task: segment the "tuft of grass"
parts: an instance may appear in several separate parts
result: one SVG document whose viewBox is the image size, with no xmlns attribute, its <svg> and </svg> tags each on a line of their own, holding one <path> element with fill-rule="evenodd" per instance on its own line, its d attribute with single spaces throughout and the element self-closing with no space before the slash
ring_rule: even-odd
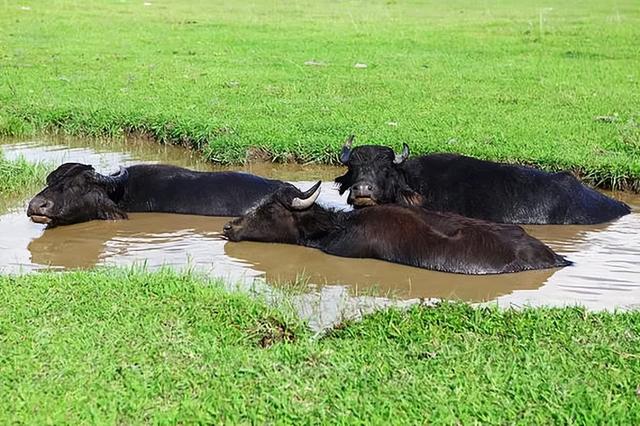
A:
<svg viewBox="0 0 640 426">
<path fill-rule="evenodd" d="M 406 311 L 386 310 L 367 317 L 361 322 L 346 324 L 316 340 L 293 317 L 246 295 L 226 292 L 217 284 L 167 270 L 151 273 L 138 270 L 104 270 L 0 277 L 0 422 L 5 423 L 322 423 L 521 423 L 638 424 L 640 420 L 638 389 L 640 373 L 640 313 L 591 313 L 579 308 L 502 310 L 447 303 L 431 307 L 418 306 Z"/>
<path fill-rule="evenodd" d="M 0 58 L 0 135 L 22 135 L 48 131 L 94 136 L 146 135 L 161 142 L 177 143 L 197 149 L 209 160 L 235 164 L 255 155 L 277 161 L 335 163 L 340 144 L 348 134 L 355 133 L 360 143 L 387 144 L 399 149 L 407 141 L 416 155 L 436 151 L 457 152 L 483 158 L 531 164 L 550 170 L 569 169 L 597 186 L 640 190 L 640 161 L 636 131 L 627 124 L 638 121 L 640 62 L 637 46 L 640 11 L 633 0 L 609 2 L 571 0 L 548 8 L 513 0 L 476 2 L 324 0 L 229 2 L 224 1 L 74 2 L 38 2 L 0 3 L 0 43 L 6 48 Z"/>
<path fill-rule="evenodd" d="M 44 184 L 49 168 L 45 165 L 40 163 L 34 164 L 27 162 L 24 158 L 20 158 L 14 161 L 6 160 L 0 150 L 0 197 L 11 198 L 28 194 L 37 187 Z"/>
</svg>

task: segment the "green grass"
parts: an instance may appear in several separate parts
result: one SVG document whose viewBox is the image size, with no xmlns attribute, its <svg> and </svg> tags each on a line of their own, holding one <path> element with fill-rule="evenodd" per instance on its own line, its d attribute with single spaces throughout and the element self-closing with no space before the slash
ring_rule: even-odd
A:
<svg viewBox="0 0 640 426">
<path fill-rule="evenodd" d="M 48 169 L 46 165 L 40 163 L 34 164 L 27 162 L 23 157 L 16 160 L 7 160 L 0 150 L 0 203 L 18 196 L 22 196 L 30 193 L 40 185 L 44 184 Z"/>
<path fill-rule="evenodd" d="M 206 159 L 232 164 L 257 154 L 279 161 L 333 162 L 344 137 L 355 132 L 358 143 L 410 144 L 414 153 L 448 151 L 575 171 L 595 185 L 640 190 L 640 10 L 633 0 L 548 2 L 349 0 L 251 1 L 148 1 L 37 1 L 0 2 L 0 136 L 25 136 L 49 131 L 92 136 L 119 136 L 140 133 L 162 142 L 181 144 L 199 150 Z M 517 423 L 640 424 L 640 313 L 588 313 L 579 309 L 498 310 L 455 304 L 380 312 L 316 340 L 291 314 L 186 275 L 105 270 L 0 278 L 0 423 L 224 423 L 424 423 Z M 43 182 L 46 168 L 0 158 L 0 198 L 21 196 Z"/>
<path fill-rule="evenodd" d="M 600 424 L 639 424 L 640 402 L 636 394 L 640 379 L 640 313 L 588 313 L 579 309 L 536 309 L 520 311 L 472 308 L 462 304 L 444 304 L 434 308 L 416 307 L 407 312 L 390 310 L 373 315 L 356 324 L 349 324 L 316 340 L 291 316 L 241 294 L 229 294 L 214 284 L 168 271 L 149 273 L 138 271 L 106 270 L 58 274 L 52 273 L 0 278 L 0 420 L 4 423 L 266 423 L 445 423 Z"/>
<path fill-rule="evenodd" d="M 600 2 L 596 0 L 535 3 L 510 0 L 503 1 L 301 0 L 287 2 L 260 0 L 250 2 L 150 0 L 148 7 L 141 1 L 42 1 L 0 2 L 0 135 L 22 135 L 51 130 L 84 135 L 118 135 L 142 133 L 164 142 L 180 143 L 200 150 L 208 160 L 237 163 L 256 150 L 276 161 L 333 162 L 344 137 L 354 131 L 359 141 L 399 146 L 408 141 L 414 152 L 453 151 L 481 157 L 540 165 L 548 169 L 572 169 L 596 185 L 640 189 L 640 11 L 635 1 Z M 355 63 L 367 64 L 367 68 L 354 68 Z"/>
</svg>

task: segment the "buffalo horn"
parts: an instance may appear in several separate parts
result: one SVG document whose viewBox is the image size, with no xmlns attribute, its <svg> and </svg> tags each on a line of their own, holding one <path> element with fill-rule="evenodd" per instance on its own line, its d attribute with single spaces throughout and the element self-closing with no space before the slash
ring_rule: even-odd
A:
<svg viewBox="0 0 640 426">
<path fill-rule="evenodd" d="M 110 186 L 114 188 L 118 188 L 118 187 L 126 182 L 128 178 L 128 171 L 125 167 L 121 166 L 119 170 L 116 174 L 108 176 L 103 175 L 96 172 L 96 177 L 97 181 L 101 184 Z"/>
<path fill-rule="evenodd" d="M 293 209 L 298 210 L 303 210 L 309 208 L 316 200 L 320 194 L 321 188 L 320 189 L 321 181 L 319 181 L 309 189 L 303 193 L 302 198 L 296 197 L 293 199 L 291 205 Z"/>
<path fill-rule="evenodd" d="M 408 158 L 409 154 L 409 148 L 407 144 L 403 142 L 403 149 L 401 154 L 397 154 L 395 155 L 394 164 L 400 164 L 402 163 Z"/>
<path fill-rule="evenodd" d="M 353 141 L 355 137 L 354 135 L 350 135 L 345 142 L 343 146 L 341 151 L 340 158 L 341 163 L 346 164 L 348 163 L 351 153 L 351 148 Z"/>
</svg>

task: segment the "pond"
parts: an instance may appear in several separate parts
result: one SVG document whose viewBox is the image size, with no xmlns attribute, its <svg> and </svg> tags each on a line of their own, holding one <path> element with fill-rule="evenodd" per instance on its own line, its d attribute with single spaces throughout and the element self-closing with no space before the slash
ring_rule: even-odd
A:
<svg viewBox="0 0 640 426">
<path fill-rule="evenodd" d="M 633 213 L 614 222 L 595 226 L 526 226 L 527 231 L 573 261 L 575 265 L 564 269 L 527 272 L 494 276 L 467 276 L 435 272 L 368 259 L 347 259 L 328 255 L 316 250 L 298 246 L 247 242 L 233 243 L 221 238 L 220 231 L 227 218 L 148 213 L 131 214 L 128 221 L 97 221 L 45 230 L 43 225 L 30 222 L 25 213 L 26 200 L 18 201 L 0 216 L 0 271 L 6 274 L 51 269 L 89 268 L 98 265 L 122 265 L 143 264 L 151 270 L 167 264 L 177 269 L 187 267 L 242 285 L 261 285 L 266 288 L 297 283 L 299 307 L 317 328 L 338 322 L 342 315 L 356 316 L 379 305 L 411 303 L 418 299 L 443 298 L 475 302 L 496 301 L 500 306 L 545 305 L 553 306 L 579 304 L 592 309 L 626 309 L 640 306 L 640 197 L 633 194 L 617 193 L 612 195 L 632 205 Z M 29 161 L 45 161 L 55 166 L 68 161 L 93 164 L 98 172 L 109 173 L 117 170 L 119 165 L 142 163 L 167 163 L 200 170 L 223 170 L 198 158 L 198 154 L 188 150 L 141 140 L 112 141 L 63 138 L 47 138 L 28 141 L 4 140 L 0 146 L 7 158 L 25 157 Z M 349 207 L 335 189 L 331 179 L 343 172 L 342 168 L 312 165 L 282 165 L 260 163 L 234 169 L 289 181 L 305 189 L 319 179 L 324 181 L 319 203 L 341 209 Z"/>
</svg>

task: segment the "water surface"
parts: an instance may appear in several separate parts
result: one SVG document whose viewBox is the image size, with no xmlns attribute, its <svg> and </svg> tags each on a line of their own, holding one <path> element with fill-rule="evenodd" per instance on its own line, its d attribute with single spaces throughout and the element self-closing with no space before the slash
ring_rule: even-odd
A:
<svg viewBox="0 0 640 426">
<path fill-rule="evenodd" d="M 336 322 L 341 315 L 339 306 L 348 306 L 360 313 L 363 305 L 386 305 L 399 299 L 448 298 L 479 302 L 496 300 L 500 305 L 555 305 L 580 304 L 593 309 L 631 308 L 640 305 L 640 196 L 621 193 L 613 195 L 633 206 L 634 213 L 611 223 L 592 226 L 526 226 L 527 231 L 573 261 L 575 266 L 559 269 L 492 276 L 469 276 L 441 273 L 369 259 L 350 259 L 331 256 L 314 249 L 288 245 L 245 242 L 235 243 L 221 239 L 220 230 L 228 218 L 207 217 L 154 213 L 133 213 L 127 221 L 96 221 L 45 230 L 43 225 L 30 222 L 25 214 L 26 199 L 18 203 L 0 216 L 0 272 L 24 272 L 47 269 L 89 268 L 98 265 L 119 265 L 144 264 L 151 269 L 166 265 L 178 268 L 190 267 L 235 282 L 249 283 L 268 281 L 271 285 L 303 283 L 307 292 L 299 297 L 299 309 L 315 316 L 313 321 L 324 323 L 318 316 L 326 316 L 329 322 Z M 143 141 L 111 141 L 67 139 L 3 143 L 0 147 L 8 158 L 23 156 L 30 161 L 47 161 L 55 166 L 68 161 L 90 163 L 101 173 L 115 172 L 119 166 L 140 163 L 168 163 L 200 170 L 221 170 L 187 150 Z M 319 179 L 324 180 L 319 203 L 341 209 L 348 208 L 343 197 L 339 196 L 330 180 L 344 171 L 340 168 L 312 165 L 280 165 L 260 163 L 234 169 L 287 180 L 305 189 Z M 312 301 L 318 306 L 315 310 L 309 307 Z"/>
</svg>

